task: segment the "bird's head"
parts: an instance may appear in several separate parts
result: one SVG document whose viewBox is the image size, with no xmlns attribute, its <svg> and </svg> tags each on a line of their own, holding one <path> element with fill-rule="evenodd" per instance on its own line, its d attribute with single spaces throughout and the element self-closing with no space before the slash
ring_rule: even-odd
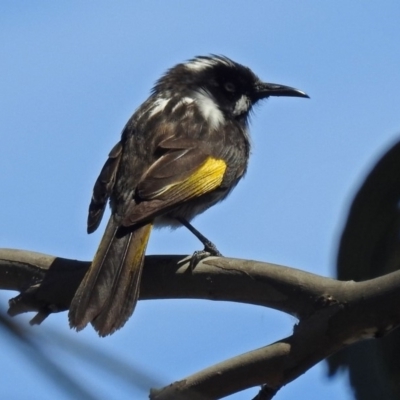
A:
<svg viewBox="0 0 400 400">
<path fill-rule="evenodd" d="M 284 85 L 263 82 L 248 68 L 223 56 L 212 55 L 210 56 L 199 56 L 185 63 L 179 64 L 169 70 L 157 83 L 154 88 L 154 93 L 169 97 L 174 96 L 196 98 L 205 107 L 211 108 L 216 106 L 228 118 L 246 119 L 252 107 L 258 101 L 273 96 L 310 97 L 300 90 Z"/>
</svg>

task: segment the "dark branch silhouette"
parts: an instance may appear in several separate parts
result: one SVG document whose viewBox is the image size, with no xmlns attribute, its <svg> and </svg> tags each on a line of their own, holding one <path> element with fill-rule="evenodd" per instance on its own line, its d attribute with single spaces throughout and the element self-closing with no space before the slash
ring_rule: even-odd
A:
<svg viewBox="0 0 400 400">
<path fill-rule="evenodd" d="M 344 280 L 352 279 L 360 281 L 377 277 L 399 269 L 400 263 L 400 141 L 392 146 L 378 162 L 368 175 L 357 193 L 349 211 L 348 218 L 341 237 L 337 263 L 338 278 Z M 371 341 L 360 343 L 341 352 L 329 359 L 330 371 L 331 376 L 341 367 L 349 368 L 350 380 L 358 400 L 374 400 L 378 398 L 390 400 L 396 400 L 400 398 L 400 364 L 399 360 L 400 348 L 400 330 L 399 330 L 379 341 Z M 398 307 L 395 302 L 388 307 Z"/>
</svg>

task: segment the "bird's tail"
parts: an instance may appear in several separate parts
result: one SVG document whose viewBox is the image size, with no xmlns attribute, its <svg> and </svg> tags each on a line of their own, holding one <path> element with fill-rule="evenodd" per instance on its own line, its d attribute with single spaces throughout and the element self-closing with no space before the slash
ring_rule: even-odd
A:
<svg viewBox="0 0 400 400">
<path fill-rule="evenodd" d="M 111 216 L 97 252 L 91 265 L 72 300 L 69 312 L 69 321 L 71 327 L 81 330 L 90 322 L 100 336 L 106 336 L 121 328 L 132 314 L 136 305 L 139 294 L 140 284 L 145 252 L 152 227 L 152 223 L 148 223 L 123 232 Z"/>
</svg>

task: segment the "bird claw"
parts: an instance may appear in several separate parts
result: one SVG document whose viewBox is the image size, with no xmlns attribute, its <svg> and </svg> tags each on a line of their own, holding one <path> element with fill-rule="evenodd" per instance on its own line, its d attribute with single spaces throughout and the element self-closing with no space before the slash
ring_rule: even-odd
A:
<svg viewBox="0 0 400 400">
<path fill-rule="evenodd" d="M 189 265 L 189 268 L 192 272 L 199 262 L 208 257 L 212 256 L 219 257 L 223 257 L 223 256 L 212 242 L 210 242 L 205 245 L 204 250 L 196 251 L 192 254 Z"/>
</svg>

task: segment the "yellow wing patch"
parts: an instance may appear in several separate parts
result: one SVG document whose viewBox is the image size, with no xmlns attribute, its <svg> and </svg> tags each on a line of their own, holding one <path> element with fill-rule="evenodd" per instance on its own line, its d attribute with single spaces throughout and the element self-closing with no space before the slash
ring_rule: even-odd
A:
<svg viewBox="0 0 400 400">
<path fill-rule="evenodd" d="M 187 175 L 186 177 L 171 184 L 163 186 L 162 190 L 157 191 L 156 195 L 148 196 L 144 201 L 137 203 L 133 203 L 132 208 L 127 211 L 127 216 L 122 223 L 125 227 L 137 223 L 150 217 L 160 215 L 166 210 L 197 198 L 211 192 L 219 187 L 222 183 L 227 167 L 225 160 L 208 157 L 199 167 Z"/>
<path fill-rule="evenodd" d="M 175 196 L 177 195 L 182 198 L 188 198 L 198 197 L 219 187 L 223 179 L 227 166 L 224 160 L 209 157 L 202 166 L 187 178 L 169 188 L 166 192 L 171 191 L 175 192 Z"/>
<path fill-rule="evenodd" d="M 179 184 L 179 191 L 191 193 L 193 197 L 200 196 L 217 188 L 221 183 L 225 173 L 226 169 L 226 164 L 224 160 L 209 157 L 206 161 L 200 168 L 187 178 Z"/>
</svg>

